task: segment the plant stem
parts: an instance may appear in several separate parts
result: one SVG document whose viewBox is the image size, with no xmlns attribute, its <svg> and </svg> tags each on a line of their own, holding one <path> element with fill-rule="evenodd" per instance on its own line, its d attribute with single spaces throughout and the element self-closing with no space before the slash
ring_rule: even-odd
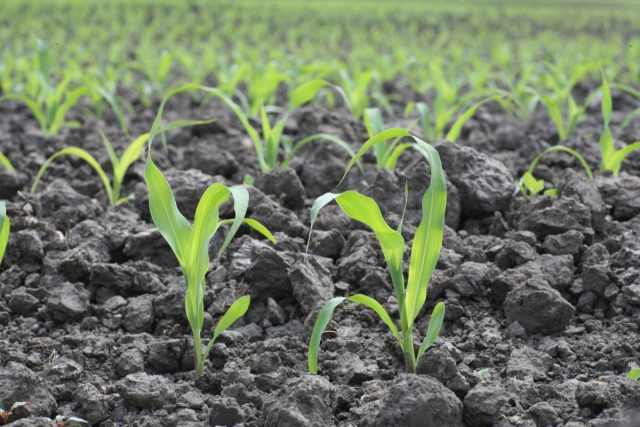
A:
<svg viewBox="0 0 640 427">
<path fill-rule="evenodd" d="M 402 346 L 404 354 L 406 371 L 409 373 L 416 373 L 416 363 L 414 347 L 413 338 L 411 331 L 410 330 L 403 334 L 403 342 Z"/>
<path fill-rule="evenodd" d="M 199 378 L 203 373 L 203 366 L 202 353 L 201 342 L 200 331 L 193 330 L 194 346 L 195 360 L 196 374 L 196 378 Z"/>
</svg>

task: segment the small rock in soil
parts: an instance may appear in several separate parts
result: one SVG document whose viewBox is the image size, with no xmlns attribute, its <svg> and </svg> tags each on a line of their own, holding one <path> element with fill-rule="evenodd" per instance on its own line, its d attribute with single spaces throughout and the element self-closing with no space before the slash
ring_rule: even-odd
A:
<svg viewBox="0 0 640 427">
<path fill-rule="evenodd" d="M 576 258 L 579 254 L 583 244 L 584 238 L 583 234 L 576 230 L 570 230 L 564 233 L 555 235 L 550 235 L 546 237 L 543 243 L 543 248 L 545 252 L 555 255 L 569 254 Z"/>
<path fill-rule="evenodd" d="M 276 200 L 280 200 L 288 208 L 294 210 L 301 209 L 304 205 L 306 195 L 305 190 L 297 174 L 291 169 L 278 170 L 259 175 L 255 181 L 255 186 L 264 193 L 273 196 Z"/>
<path fill-rule="evenodd" d="M 332 424 L 334 408 L 336 401 L 336 390 L 327 378 L 317 375 L 305 374 L 300 377 L 294 378 L 287 381 L 283 391 L 279 397 L 270 398 L 263 407 L 263 418 L 260 423 L 266 427 L 288 426 L 293 427 L 320 427 Z"/>
<path fill-rule="evenodd" d="M 444 169 L 447 173 L 447 178 L 451 180 L 458 189 L 460 194 L 462 217 L 480 217 L 504 209 L 511 199 L 515 183 L 509 171 L 501 162 L 482 153 L 470 147 L 458 144 L 440 143 L 435 146 L 440 155 Z"/>
<path fill-rule="evenodd" d="M 210 408 L 210 414 L 209 421 L 211 426 L 234 426 L 243 421 L 244 416 L 244 412 L 235 399 L 231 397 L 227 397 L 215 396 L 209 404 Z"/>
<path fill-rule="evenodd" d="M 462 427 L 463 404 L 454 393 L 436 380 L 428 376 L 407 374 L 401 374 L 382 392 L 378 399 L 367 402 L 357 409 L 361 416 L 360 425 L 364 427 L 380 427 L 384 426 L 411 427 L 438 427 L 443 426 Z"/>
<path fill-rule="evenodd" d="M 77 403 L 76 408 L 76 412 L 78 416 L 93 425 L 105 420 L 109 417 L 110 409 L 110 405 L 109 398 L 103 394 L 94 386 L 90 384 L 82 384 L 75 389 L 74 398 Z"/>
<path fill-rule="evenodd" d="M 35 297 L 26 291 L 25 287 L 21 287 L 10 292 L 6 297 L 8 306 L 13 313 L 24 315 L 35 314 L 35 309 L 40 305 L 40 301 Z"/>
<path fill-rule="evenodd" d="M 252 299 L 265 300 L 268 296 L 276 299 L 291 296 L 291 283 L 288 275 L 289 265 L 288 261 L 268 243 L 245 236 L 236 241 L 237 246 L 232 255 L 228 275 L 229 279 L 237 279 L 243 276 L 244 280 L 248 284 Z"/>
<path fill-rule="evenodd" d="M 143 372 L 128 375 L 123 379 L 118 382 L 118 388 L 120 393 L 127 403 L 143 409 L 148 408 L 155 408 L 167 405 L 175 405 L 176 401 L 175 386 L 173 382 L 159 375 L 150 375 Z"/>
<path fill-rule="evenodd" d="M 468 427 L 489 427 L 495 425 L 498 421 L 501 410 L 510 398 L 509 394 L 503 387 L 498 384 L 488 384 L 480 383 L 471 389 L 464 400 L 464 421 Z"/>
<path fill-rule="evenodd" d="M 334 296 L 334 285 L 332 281 L 330 272 L 313 256 L 307 256 L 297 261 L 289 274 L 293 295 L 296 301 L 305 315 L 309 314 L 316 306 L 319 301 L 323 303 Z"/>
<path fill-rule="evenodd" d="M 68 282 L 62 282 L 52 288 L 46 304 L 48 310 L 56 321 L 61 321 L 74 320 L 83 317 L 89 310 L 89 295 L 81 284 L 72 284 Z"/>
<path fill-rule="evenodd" d="M 529 230 L 534 232 L 540 240 L 544 240 L 547 236 L 555 234 L 561 234 L 571 230 L 579 231 L 583 234 L 592 234 L 591 223 L 591 215 L 589 209 L 584 205 L 574 199 L 561 196 L 556 199 L 542 197 L 538 198 L 531 202 L 527 209 L 522 210 L 518 225 L 518 230 Z"/>
<path fill-rule="evenodd" d="M 511 356 L 507 364 L 506 376 L 515 377 L 521 379 L 531 378 L 535 381 L 543 380 L 547 378 L 547 372 L 553 364 L 553 359 L 547 354 L 539 352 L 527 347 L 522 348 L 518 348 L 512 351 Z"/>
<path fill-rule="evenodd" d="M 522 325 L 529 333 L 535 333 L 548 334 L 562 331 L 568 324 L 575 312 L 574 307 L 562 297 L 560 293 L 543 281 L 535 280 L 529 280 L 523 285 L 509 292 L 504 303 L 504 309 L 506 318 L 509 323 L 516 321 Z"/>
<path fill-rule="evenodd" d="M 56 401 L 52 393 L 49 382 L 43 379 L 25 366 L 16 362 L 9 362 L 4 368 L 0 369 L 0 402 L 2 402 L 4 407 L 9 407 L 16 402 L 29 402 L 29 405 L 25 405 L 21 410 L 23 416 L 43 416 L 50 417 L 54 412 L 57 406 Z"/>
<path fill-rule="evenodd" d="M 149 330 L 153 324 L 155 317 L 154 318 L 153 297 L 150 295 L 143 295 L 138 297 L 130 298 L 127 305 L 123 310 L 123 326 L 126 331 L 132 333 L 136 333 L 145 332 Z"/>
</svg>

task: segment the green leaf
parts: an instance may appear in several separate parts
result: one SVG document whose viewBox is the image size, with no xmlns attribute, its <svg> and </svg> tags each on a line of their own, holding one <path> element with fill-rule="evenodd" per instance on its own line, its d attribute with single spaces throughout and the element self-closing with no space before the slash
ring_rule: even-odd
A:
<svg viewBox="0 0 640 427">
<path fill-rule="evenodd" d="M 149 133 L 141 135 L 137 138 L 127 147 L 120 160 L 118 166 L 114 170 L 114 181 L 119 184 L 123 182 L 126 174 L 131 165 L 137 161 L 142 154 L 143 149 L 149 138 Z"/>
<path fill-rule="evenodd" d="M 529 166 L 527 170 L 532 175 L 538 163 L 548 154 L 554 152 L 563 152 L 571 155 L 577 159 L 583 168 L 587 177 L 590 179 L 593 179 L 593 174 L 591 169 L 586 161 L 582 155 L 576 151 L 570 148 L 563 145 L 557 145 L 548 148 L 544 150 L 536 156 Z"/>
<path fill-rule="evenodd" d="M 356 294 L 349 297 L 348 296 L 348 300 L 361 304 L 373 310 L 380 318 L 389 328 L 393 334 L 396 339 L 401 343 L 401 339 L 397 327 L 387 312 L 381 304 L 376 300 L 372 298 L 362 294 Z"/>
<path fill-rule="evenodd" d="M 48 131 L 51 135 L 56 135 L 65 123 L 65 118 L 70 109 L 74 107 L 82 97 L 89 95 L 90 91 L 89 87 L 84 86 L 76 89 L 66 95 L 63 102 L 58 106 L 50 123 Z"/>
<path fill-rule="evenodd" d="M 7 168 L 11 173 L 15 174 L 16 172 L 13 166 L 10 161 L 4 154 L 0 153 L 0 164 L 1 164 Z"/>
<path fill-rule="evenodd" d="M 120 161 L 114 149 L 112 144 L 106 135 L 99 129 L 99 133 L 101 137 L 101 140 L 111 162 L 114 171 L 119 166 Z"/>
<path fill-rule="evenodd" d="M 461 114 L 456 120 L 450 129 L 446 136 L 446 140 L 450 142 L 454 142 L 458 139 L 464 125 L 475 113 L 480 106 L 496 99 L 497 98 L 502 98 L 502 96 L 495 96 L 480 101 L 470 107 Z"/>
<path fill-rule="evenodd" d="M 328 83 L 323 80 L 313 80 L 308 82 L 307 82 L 300 85 L 293 90 L 290 96 L 290 103 L 289 110 L 291 111 L 313 99 L 316 95 L 322 88 L 326 87 Z"/>
<path fill-rule="evenodd" d="M 364 114 L 364 120 L 368 135 L 370 138 L 384 130 L 384 126 L 382 114 L 379 108 L 366 108 Z"/>
<path fill-rule="evenodd" d="M 609 86 L 605 75 L 602 70 L 602 99 L 601 106 L 602 114 L 605 125 L 608 125 L 610 121 L 612 113 L 612 98 Z"/>
<path fill-rule="evenodd" d="M 558 104 L 552 97 L 546 95 L 541 98 L 542 103 L 546 106 L 549 116 L 555 125 L 560 140 L 564 141 L 567 137 L 561 110 Z"/>
<path fill-rule="evenodd" d="M 391 170 L 395 169 L 398 161 L 401 155 L 408 149 L 413 147 L 415 143 L 405 143 L 397 146 L 393 148 L 393 149 L 386 159 L 383 166 L 388 169 Z"/>
<path fill-rule="evenodd" d="M 46 116 L 44 111 L 41 105 L 35 100 L 29 98 L 29 97 L 21 95 L 8 95 L 0 98 L 0 102 L 8 100 L 13 100 L 18 101 L 24 103 L 31 112 L 38 123 L 44 135 L 48 137 L 48 125 Z"/>
<path fill-rule="evenodd" d="M 179 211 L 172 191 L 167 181 L 161 172 L 153 162 L 151 158 L 148 158 L 145 169 L 145 177 L 149 191 L 149 205 L 152 218 L 161 233 L 172 249 L 180 265 L 184 267 L 191 230 L 190 224 Z"/>
<path fill-rule="evenodd" d="M 251 218 L 246 218 L 242 221 L 249 226 L 275 244 L 277 241 L 270 231 L 266 228 L 263 224 L 256 220 Z"/>
<path fill-rule="evenodd" d="M 631 369 L 627 374 L 627 377 L 631 379 L 636 381 L 640 380 L 640 368 L 633 368 L 635 369 Z"/>
<path fill-rule="evenodd" d="M 439 302 L 434 308 L 429 322 L 426 336 L 421 344 L 417 355 L 416 360 L 419 360 L 430 347 L 434 344 L 438 337 L 444 320 L 445 312 L 445 306 L 443 302 Z"/>
<path fill-rule="evenodd" d="M 601 171 L 614 171 L 617 167 L 615 158 L 616 150 L 614 141 L 612 133 L 608 125 L 605 124 L 604 128 L 599 140 L 600 153 L 601 157 L 601 165 L 600 167 Z"/>
<path fill-rule="evenodd" d="M 215 328 L 213 337 L 214 341 L 222 332 L 226 330 L 236 321 L 245 314 L 249 307 L 250 303 L 250 296 L 246 295 L 246 296 L 241 297 L 232 304 L 219 321 Z"/>
<path fill-rule="evenodd" d="M 403 255 L 404 249 L 404 240 L 401 234 L 391 228 L 384 219 L 378 205 L 374 200 L 355 191 L 348 191 L 340 194 L 328 193 L 316 199 L 311 210 L 311 217 L 310 236 L 306 247 L 310 243 L 311 232 L 320 209 L 335 200 L 346 215 L 368 226 L 375 234 L 380 244 L 386 262 L 388 266 L 398 301 L 404 301 Z"/>
<path fill-rule="evenodd" d="M 197 206 L 194 218 L 193 227 L 190 233 L 188 249 L 185 254 L 186 269 L 188 273 L 193 271 L 194 276 L 198 281 L 204 278 L 208 269 L 209 265 L 208 249 L 210 240 L 217 229 L 219 224 L 219 210 L 220 206 L 227 202 L 231 194 L 231 190 L 219 183 L 214 183 L 207 188 L 201 198 Z"/>
<path fill-rule="evenodd" d="M 249 194 L 246 188 L 242 186 L 234 186 L 229 189 L 233 197 L 234 203 L 234 208 L 235 216 L 231 227 L 218 253 L 218 257 L 220 257 L 235 235 L 245 218 L 248 207 L 249 198 Z"/>
<path fill-rule="evenodd" d="M 431 176 L 429 186 L 422 199 L 422 218 L 413 240 L 408 277 L 405 302 L 406 317 L 409 328 L 426 300 L 427 292 L 427 287 L 438 260 L 442 244 L 447 194 L 446 181 L 438 153 L 434 148 L 423 141 L 414 137 L 416 141 L 415 149 L 421 152 L 430 165 Z"/>
<path fill-rule="evenodd" d="M 6 206 L 4 202 L 0 202 L 0 263 L 2 262 L 8 242 L 10 231 L 10 220 L 6 213 Z"/>
<path fill-rule="evenodd" d="M 40 180 L 46 170 L 55 159 L 64 156 L 75 156 L 87 162 L 96 172 L 99 176 L 107 193 L 109 201 L 112 205 L 115 204 L 111 183 L 108 177 L 99 163 L 89 152 L 77 147 L 67 147 L 57 152 L 47 159 L 45 163 L 41 166 L 36 175 L 30 191 L 35 193 Z"/>
<path fill-rule="evenodd" d="M 336 307 L 346 299 L 343 297 L 336 297 L 327 301 L 318 314 L 313 330 L 308 349 L 308 368 L 310 373 L 317 374 L 317 363 L 321 337 L 329 323 Z"/>
<path fill-rule="evenodd" d="M 204 355 L 204 359 L 207 359 L 213 345 L 222 332 L 226 330 L 231 326 L 247 312 L 250 304 L 250 296 L 246 295 L 239 298 L 230 306 L 222 317 L 218 322 L 214 330 L 213 336 L 209 341 Z"/>
<path fill-rule="evenodd" d="M 613 162 L 614 166 L 612 170 L 615 176 L 619 175 L 622 163 L 627 156 L 633 152 L 640 149 L 640 141 L 637 141 L 628 145 L 621 149 L 616 151 Z"/>
<path fill-rule="evenodd" d="M 116 100 L 114 96 L 113 96 L 103 88 L 97 87 L 96 92 L 109 104 L 117 119 L 121 129 L 126 136 L 129 136 L 129 130 L 124 115 L 120 106 Z"/>
<path fill-rule="evenodd" d="M 541 192 L 544 188 L 545 182 L 541 179 L 536 179 L 531 173 L 527 171 L 523 176 L 523 182 L 526 188 L 530 194 L 534 196 Z"/>
<path fill-rule="evenodd" d="M 428 105 L 424 102 L 420 102 L 415 105 L 417 109 L 420 114 L 420 117 L 423 134 L 425 138 L 434 138 L 432 124 L 433 122 L 431 112 Z"/>
<path fill-rule="evenodd" d="M 362 156 L 372 147 L 377 143 L 381 141 L 385 141 L 392 138 L 401 137 L 407 137 L 412 136 L 409 131 L 399 128 L 391 128 L 377 134 L 370 138 L 365 142 L 357 153 L 352 158 L 345 169 L 342 179 L 338 185 L 342 183 L 351 169 Z"/>
</svg>

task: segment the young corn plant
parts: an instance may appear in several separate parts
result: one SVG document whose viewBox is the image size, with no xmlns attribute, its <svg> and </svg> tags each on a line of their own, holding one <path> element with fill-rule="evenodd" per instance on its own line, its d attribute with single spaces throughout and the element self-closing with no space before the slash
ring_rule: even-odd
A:
<svg viewBox="0 0 640 427">
<path fill-rule="evenodd" d="M 132 195 L 121 197 L 122 184 L 128 170 L 140 157 L 145 144 L 148 140 L 149 134 L 144 134 L 137 138 L 129 145 L 120 158 L 116 154 L 112 144 L 106 136 L 101 131 L 101 138 L 105 149 L 109 157 L 112 166 L 113 174 L 111 181 L 96 158 L 84 149 L 77 147 L 68 147 L 62 149 L 50 156 L 40 168 L 37 173 L 30 191 L 34 194 L 43 175 L 50 165 L 58 158 L 65 156 L 70 156 L 77 157 L 83 160 L 93 168 L 100 178 L 108 197 L 109 204 L 112 206 L 125 202 L 131 199 Z"/>
<path fill-rule="evenodd" d="M 530 164 L 528 168 L 518 182 L 516 186 L 515 195 L 518 191 L 532 200 L 545 189 L 545 180 L 535 178 L 534 173 L 536 167 L 543 158 L 550 153 L 557 152 L 563 152 L 569 154 L 577 159 L 581 165 L 586 175 L 589 179 L 593 179 L 593 173 L 590 167 L 582 155 L 578 152 L 568 147 L 561 145 L 557 145 L 548 148 L 539 153 Z M 556 196 L 558 193 L 557 189 L 552 188 L 544 191 L 544 195 L 552 197 Z"/>
<path fill-rule="evenodd" d="M 627 377 L 631 379 L 636 381 L 640 381 L 640 368 L 636 367 L 634 367 L 627 373 Z"/>
<path fill-rule="evenodd" d="M 316 200 L 311 210 L 311 229 L 320 210 L 330 202 L 335 201 L 346 215 L 368 226 L 376 235 L 386 262 L 399 306 L 400 320 L 399 329 L 382 305 L 374 299 L 362 294 L 333 298 L 326 302 L 318 314 L 309 345 L 308 358 L 308 368 L 311 373 L 317 373 L 317 362 L 321 336 L 328 324 L 336 307 L 346 300 L 360 304 L 373 310 L 390 330 L 403 351 L 406 371 L 415 373 L 417 363 L 430 346 L 437 340 L 443 322 L 445 311 L 444 303 L 439 302 L 432 312 L 425 337 L 416 354 L 414 346 L 413 330 L 416 318 L 426 302 L 428 284 L 437 262 L 442 243 L 447 192 L 445 177 L 437 151 L 432 147 L 404 129 L 387 129 L 386 134 L 376 135 L 382 139 L 394 137 L 411 137 L 416 142 L 412 147 L 425 157 L 429 164 L 431 173 L 430 183 L 422 199 L 422 218 L 413 239 L 411 250 L 408 277 L 406 284 L 403 269 L 405 242 L 401 234 L 402 222 L 396 230 L 392 229 L 385 220 L 376 201 L 355 191 L 347 191 L 339 194 L 327 193 Z M 375 137 L 368 140 L 348 165 L 345 176 L 359 157 L 376 144 L 377 140 Z"/>
<path fill-rule="evenodd" d="M 87 96 L 91 90 L 86 86 L 81 86 L 72 90 L 68 90 L 72 80 L 72 76 L 68 74 L 57 84 L 52 83 L 50 77 L 50 64 L 48 51 L 45 44 L 39 39 L 38 61 L 38 67 L 36 71 L 37 95 L 32 96 L 27 93 L 11 94 L 0 97 L 0 101 L 15 100 L 23 103 L 31 112 L 38 123 L 45 138 L 50 138 L 56 135 L 64 127 L 76 127 L 80 124 L 76 121 L 68 121 L 66 117 L 69 111 L 78 103 L 81 98 Z"/>
<path fill-rule="evenodd" d="M 619 175 L 623 162 L 628 155 L 635 151 L 640 149 L 640 141 L 633 142 L 620 149 L 616 149 L 613 134 L 610 128 L 610 123 L 612 112 L 612 98 L 609 86 L 605 74 L 602 72 L 602 100 L 601 105 L 604 128 L 599 141 L 601 158 L 600 169 L 601 172 L 611 172 L 615 177 Z"/>
<path fill-rule="evenodd" d="M 580 106 L 576 101 L 572 94 L 573 87 L 589 73 L 597 68 L 597 64 L 591 63 L 580 65 L 568 75 L 567 75 L 558 67 L 550 63 L 545 63 L 550 72 L 543 75 L 552 91 L 552 94 L 542 95 L 540 99 L 542 103 L 546 108 L 550 118 L 554 124 L 560 141 L 564 141 L 571 137 L 579 120 L 583 117 L 588 106 L 591 102 L 596 93 L 592 93 Z"/>
<path fill-rule="evenodd" d="M 0 263 L 2 262 L 6 249 L 10 232 L 10 220 L 6 213 L 6 206 L 4 202 L 0 202 Z"/>
<path fill-rule="evenodd" d="M 419 115 L 424 137 L 434 141 L 445 139 L 450 142 L 456 142 L 460 135 L 464 124 L 470 120 L 476 112 L 480 106 L 490 101 L 503 97 L 502 95 L 494 96 L 481 100 L 467 107 L 469 100 L 469 96 L 462 97 L 460 100 L 449 102 L 446 97 L 441 95 L 437 92 L 435 97 L 431 106 L 424 102 L 413 103 L 409 104 L 405 110 L 405 114 L 409 114 L 413 108 L 418 110 Z M 445 136 L 445 129 L 457 115 L 456 117 Z"/>
<path fill-rule="evenodd" d="M 206 282 L 205 277 L 209 267 L 209 242 L 221 226 L 231 224 L 231 227 L 218 254 L 220 256 L 236 233 L 242 223 L 247 224 L 273 242 L 275 237 L 259 222 L 245 217 L 250 195 L 244 186 L 227 187 L 219 183 L 215 183 L 209 186 L 198 203 L 193 224 L 188 221 L 179 211 L 171 188 L 163 175 L 149 155 L 145 170 L 145 176 L 149 192 L 149 205 L 152 219 L 176 256 L 186 282 L 185 307 L 186 314 L 193 336 L 195 355 L 196 378 L 203 374 L 204 364 L 217 338 L 237 320 L 245 314 L 250 304 L 250 296 L 242 296 L 232 304 L 217 323 L 203 353 L 201 336 L 204 322 L 204 298 Z M 230 199 L 233 195 L 235 216 L 233 220 L 219 220 L 219 208 Z"/>
<path fill-rule="evenodd" d="M 185 91 L 200 90 L 207 92 L 210 97 L 217 97 L 233 111 L 242 124 L 253 144 L 260 168 L 263 173 L 269 172 L 278 168 L 282 169 L 286 168 L 300 150 L 309 143 L 321 140 L 330 142 L 342 148 L 351 156 L 355 154 L 349 145 L 340 139 L 330 134 L 320 133 L 308 136 L 294 143 L 290 142 L 283 134 L 287 121 L 295 110 L 315 97 L 318 92 L 328 84 L 322 80 L 313 80 L 302 84 L 293 89 L 289 95 L 289 104 L 285 113 L 272 124 L 268 116 L 264 105 L 260 104 L 260 118 L 262 134 L 253 126 L 241 107 L 222 91 L 218 88 L 214 88 L 197 85 L 185 85 L 170 91 L 170 95 Z M 284 157 L 280 160 L 280 150 L 284 148 Z"/>
<path fill-rule="evenodd" d="M 389 140 L 379 140 L 374 144 L 373 148 L 376 161 L 376 166 L 379 170 L 385 168 L 391 170 L 395 169 L 398 160 L 403 152 L 412 147 L 414 143 L 407 143 L 401 144 L 403 137 L 395 137 L 389 143 Z M 384 123 L 381 111 L 377 108 L 367 108 L 364 113 L 364 120 L 369 138 L 373 138 L 384 131 Z M 418 121 L 414 121 L 406 130 L 411 131 Z"/>
</svg>

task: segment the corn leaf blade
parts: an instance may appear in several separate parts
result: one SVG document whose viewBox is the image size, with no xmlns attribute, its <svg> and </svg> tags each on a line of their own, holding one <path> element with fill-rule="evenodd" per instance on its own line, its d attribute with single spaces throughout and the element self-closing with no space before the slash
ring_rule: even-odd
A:
<svg viewBox="0 0 640 427">
<path fill-rule="evenodd" d="M 406 317 L 410 327 L 426 299 L 428 284 L 438 260 L 442 244 L 447 195 L 446 181 L 438 153 L 434 148 L 415 137 L 416 143 L 415 148 L 422 153 L 430 165 L 431 175 L 429 186 L 422 199 L 422 218 L 414 237 L 412 246 L 405 302 Z"/>
<path fill-rule="evenodd" d="M 423 341 L 420 346 L 417 354 L 416 359 L 419 360 L 428 349 L 434 344 L 438 337 L 444 320 L 445 312 L 445 306 L 443 302 L 439 302 L 434 308 L 428 326 L 426 335 Z"/>
<path fill-rule="evenodd" d="M 184 267 L 191 230 L 191 226 L 184 216 L 179 211 L 172 191 L 164 176 L 149 157 L 145 169 L 145 177 L 149 191 L 149 205 L 152 218 L 161 233 L 173 251 L 180 265 Z"/>
<path fill-rule="evenodd" d="M 4 202 L 0 202 L 0 263 L 2 262 L 6 249 L 10 232 L 10 220 L 6 213 L 6 206 Z"/>
<path fill-rule="evenodd" d="M 354 294 L 356 295 L 349 296 L 347 300 L 361 304 L 373 310 L 380 318 L 389 328 L 393 334 L 396 339 L 400 342 L 401 340 L 397 327 L 387 312 L 381 304 L 376 300 L 372 298 L 362 294 Z"/>
<path fill-rule="evenodd" d="M 333 313 L 336 307 L 346 299 L 343 297 L 336 297 L 327 301 L 319 312 L 312 333 L 308 349 L 308 368 L 310 373 L 317 374 L 317 362 L 321 338 L 333 315 Z"/>
</svg>

